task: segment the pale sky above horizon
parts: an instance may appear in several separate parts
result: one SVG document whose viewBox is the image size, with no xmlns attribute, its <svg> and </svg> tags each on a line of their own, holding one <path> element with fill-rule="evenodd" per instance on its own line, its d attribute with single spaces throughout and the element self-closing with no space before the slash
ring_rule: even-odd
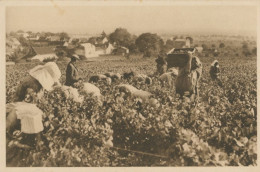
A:
<svg viewBox="0 0 260 172">
<path fill-rule="evenodd" d="M 22 6 L 18 7 L 10 7 L 6 8 L 6 32 L 15 31 L 21 29 L 25 31 L 42 32 L 40 31 L 60 32 L 64 31 L 69 33 L 90 34 L 97 34 L 102 32 L 103 30 L 108 33 L 113 32 L 116 28 L 121 27 L 126 28 L 130 33 L 137 34 L 146 32 L 159 33 L 169 33 L 173 34 L 178 33 L 192 33 L 206 34 L 210 33 L 219 34 L 243 34 L 256 35 L 257 31 L 257 8 L 252 6 L 149 6 L 83 6 L 79 7 L 73 6 L 64 6 L 60 7 L 65 13 L 61 13 L 58 9 L 51 6 L 38 7 L 30 6 Z"/>
</svg>

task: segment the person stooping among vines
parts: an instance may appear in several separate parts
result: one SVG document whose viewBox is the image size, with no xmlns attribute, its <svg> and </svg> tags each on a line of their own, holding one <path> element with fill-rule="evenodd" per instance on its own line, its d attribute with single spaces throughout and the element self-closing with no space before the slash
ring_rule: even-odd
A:
<svg viewBox="0 0 260 172">
<path fill-rule="evenodd" d="M 161 75 L 167 71 L 167 67 L 166 54 L 161 52 L 158 56 L 159 57 L 155 60 L 157 64 L 157 72 L 160 76 Z"/>
<path fill-rule="evenodd" d="M 18 87 L 13 102 L 6 105 L 6 125 L 7 143 L 13 139 L 13 132 L 21 130 L 21 135 L 22 139 L 21 142 L 27 145 L 34 146 L 36 139 L 38 144 L 41 139 L 41 135 L 40 134 L 43 129 L 42 119 L 43 113 L 34 103 L 38 100 L 42 98 L 44 90 L 51 91 L 55 85 L 60 85 L 59 80 L 61 76 L 61 73 L 56 63 L 52 62 L 49 62 L 43 65 L 39 65 L 35 67 L 29 71 L 29 75 L 25 79 Z M 16 146 L 24 148 L 26 146 L 17 142 Z"/>
<path fill-rule="evenodd" d="M 78 55 L 75 54 L 71 56 L 71 60 L 67 66 L 66 71 L 66 80 L 65 84 L 66 86 L 70 86 L 74 87 L 74 84 L 77 83 L 77 82 L 82 80 L 79 76 L 78 70 L 76 66 L 76 61 L 80 59 L 79 58 Z"/>
<path fill-rule="evenodd" d="M 199 87 L 199 81 L 201 77 L 202 73 L 202 64 L 199 59 L 198 57 L 194 56 L 193 55 L 191 52 L 188 52 L 188 60 L 187 64 L 182 67 L 179 68 L 179 73 L 176 80 L 176 93 L 180 94 L 182 96 L 186 94 L 188 92 L 190 96 L 194 94 L 197 98 L 199 94 L 198 85 Z"/>
<path fill-rule="evenodd" d="M 212 80 L 215 81 L 216 81 L 216 83 L 220 86 L 222 86 L 222 83 L 220 77 L 220 71 L 219 62 L 216 60 L 215 59 L 211 65 L 210 69 L 210 73 L 209 71 Z"/>
</svg>

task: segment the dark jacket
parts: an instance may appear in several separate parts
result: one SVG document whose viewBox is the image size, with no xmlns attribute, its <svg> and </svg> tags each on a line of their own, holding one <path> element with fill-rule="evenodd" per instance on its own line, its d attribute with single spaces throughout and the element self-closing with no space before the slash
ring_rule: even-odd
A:
<svg viewBox="0 0 260 172">
<path fill-rule="evenodd" d="M 220 72 L 220 70 L 218 66 L 217 68 L 214 64 L 214 66 L 211 66 L 210 71 L 210 75 L 213 80 L 218 79 Z"/>
<path fill-rule="evenodd" d="M 78 70 L 72 62 L 71 62 L 67 65 L 66 74 L 66 80 L 65 85 L 69 86 L 73 86 L 73 84 L 77 82 L 79 80 L 78 71 Z"/>
<path fill-rule="evenodd" d="M 167 64 L 166 57 L 164 56 L 160 56 L 155 60 L 157 64 L 157 71 L 160 75 L 166 72 L 167 70 Z"/>
</svg>

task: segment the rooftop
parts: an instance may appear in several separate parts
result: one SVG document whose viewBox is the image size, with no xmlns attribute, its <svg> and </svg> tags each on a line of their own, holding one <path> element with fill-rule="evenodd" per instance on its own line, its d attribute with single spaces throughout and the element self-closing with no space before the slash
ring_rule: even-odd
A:
<svg viewBox="0 0 260 172">
<path fill-rule="evenodd" d="M 36 54 L 40 55 L 43 54 L 50 54 L 55 53 L 55 46 L 49 46 L 47 47 L 33 47 L 34 50 Z"/>
</svg>

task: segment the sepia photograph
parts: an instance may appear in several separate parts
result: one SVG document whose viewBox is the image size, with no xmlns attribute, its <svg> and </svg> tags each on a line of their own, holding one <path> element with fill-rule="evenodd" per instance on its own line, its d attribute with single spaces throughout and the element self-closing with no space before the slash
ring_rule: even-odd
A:
<svg viewBox="0 0 260 172">
<path fill-rule="evenodd" d="M 257 167 L 257 75 L 257 43 L 258 7 L 255 3 L 245 5 L 232 3 L 227 5 L 219 3 L 189 4 L 162 3 L 151 4 L 137 1 L 132 3 L 85 4 L 68 5 L 51 1 L 52 3 L 41 5 L 34 5 L 5 5 L 4 44 L 5 57 L 0 58 L 5 67 L 5 80 L 4 105 L 6 120 L 1 123 L 5 127 L 4 138 L 5 152 L 0 156 L 5 156 L 5 167 L 79 167 L 226 167 L 234 167 L 238 166 Z"/>
</svg>

